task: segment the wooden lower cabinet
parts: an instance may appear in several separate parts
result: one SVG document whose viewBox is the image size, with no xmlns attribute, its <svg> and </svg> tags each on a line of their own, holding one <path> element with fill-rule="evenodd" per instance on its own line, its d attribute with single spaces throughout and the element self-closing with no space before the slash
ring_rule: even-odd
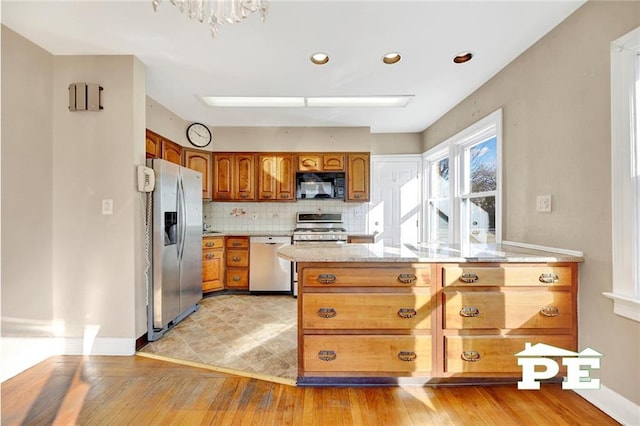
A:
<svg viewBox="0 0 640 426">
<path fill-rule="evenodd" d="M 225 288 L 233 290 L 249 290 L 249 238 L 245 236 L 234 236 L 232 237 L 227 237 L 226 244 L 226 277 Z"/>
<path fill-rule="evenodd" d="M 520 381 L 522 372 L 515 354 L 524 350 L 527 343 L 534 345 L 541 343 L 577 352 L 577 263 L 486 264 L 478 263 L 463 264 L 355 262 L 315 263 L 298 262 L 299 285 L 299 378 L 302 383 L 326 382 L 328 378 L 403 377 L 459 381 L 497 378 Z"/>
<path fill-rule="evenodd" d="M 224 237 L 203 237 L 202 242 L 203 253 L 202 266 L 202 289 L 203 293 L 207 293 L 224 289 L 225 263 Z"/>
</svg>

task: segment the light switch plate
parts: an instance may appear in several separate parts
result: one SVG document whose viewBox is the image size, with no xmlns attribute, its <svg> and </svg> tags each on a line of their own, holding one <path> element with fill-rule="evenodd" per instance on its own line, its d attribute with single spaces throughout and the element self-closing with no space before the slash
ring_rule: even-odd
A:
<svg viewBox="0 0 640 426">
<path fill-rule="evenodd" d="M 105 215 L 109 215 L 113 214 L 113 200 L 111 199 L 103 199 L 102 202 L 102 214 Z"/>
<path fill-rule="evenodd" d="M 551 195 L 538 195 L 536 200 L 537 208 L 537 212 L 551 212 Z"/>
</svg>

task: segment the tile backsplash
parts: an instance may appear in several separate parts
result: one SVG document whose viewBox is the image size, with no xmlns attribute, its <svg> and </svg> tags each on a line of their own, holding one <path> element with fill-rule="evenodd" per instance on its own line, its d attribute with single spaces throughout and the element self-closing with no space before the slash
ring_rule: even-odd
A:
<svg viewBox="0 0 640 426">
<path fill-rule="evenodd" d="M 244 202 L 212 202 L 203 204 L 203 218 L 209 229 L 226 232 L 245 231 L 292 231 L 295 227 L 295 216 L 297 212 L 342 212 L 344 224 L 347 231 L 351 233 L 367 233 L 367 216 L 369 207 L 367 203 L 347 203 L 336 200 L 300 200 L 294 203 Z"/>
</svg>

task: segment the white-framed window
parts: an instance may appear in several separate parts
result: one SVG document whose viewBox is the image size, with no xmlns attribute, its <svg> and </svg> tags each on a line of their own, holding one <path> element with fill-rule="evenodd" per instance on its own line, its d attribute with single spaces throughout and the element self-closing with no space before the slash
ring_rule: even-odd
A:
<svg viewBox="0 0 640 426">
<path fill-rule="evenodd" d="M 612 189 L 612 291 L 603 294 L 614 300 L 614 313 L 640 322 L 640 110 L 640 27 L 611 43 L 611 87 Z"/>
<path fill-rule="evenodd" d="M 426 241 L 455 243 L 464 245 L 478 243 L 501 243 L 501 175 L 502 111 L 498 110 L 423 154 L 426 174 L 425 193 Z"/>
</svg>

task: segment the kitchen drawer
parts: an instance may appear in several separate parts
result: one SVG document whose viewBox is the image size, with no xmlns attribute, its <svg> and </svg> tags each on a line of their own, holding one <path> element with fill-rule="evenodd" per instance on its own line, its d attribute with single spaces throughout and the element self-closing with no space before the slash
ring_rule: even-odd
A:
<svg viewBox="0 0 640 426">
<path fill-rule="evenodd" d="M 310 336 L 303 336 L 303 364 L 306 375 L 310 372 L 373 372 L 381 374 L 393 373 L 429 372 L 432 368 L 432 349 L 430 336 L 372 336 L 352 335 Z"/>
<path fill-rule="evenodd" d="M 478 267 L 458 265 L 443 265 L 442 270 L 442 282 L 443 286 L 566 286 L 572 286 L 572 267 L 566 266 L 526 265 L 527 266 L 511 265 L 484 267 Z"/>
<path fill-rule="evenodd" d="M 347 294 L 327 293 L 308 293 L 303 296 L 302 304 L 303 329 L 414 329 L 423 330 L 431 328 L 431 295 L 427 293 L 422 294 L 368 293 L 351 293 Z"/>
<path fill-rule="evenodd" d="M 249 277 L 248 273 L 249 271 L 247 268 L 243 269 L 227 268 L 226 275 L 226 288 L 233 289 L 248 289 Z"/>
<path fill-rule="evenodd" d="M 202 249 L 209 249 L 224 248 L 224 237 L 204 237 L 202 240 Z"/>
<path fill-rule="evenodd" d="M 242 249 L 240 248 L 248 249 L 249 247 L 249 239 L 246 237 L 227 237 L 226 243 L 226 247 L 232 249 Z"/>
<path fill-rule="evenodd" d="M 570 291 L 553 291 L 544 289 L 529 291 L 521 291 L 517 289 L 503 289 L 503 291 L 466 291 L 444 290 L 443 295 L 443 328 L 450 329 L 477 329 L 496 328 L 500 329 L 523 328 L 573 328 L 575 314 L 573 310 L 572 295 Z"/>
<path fill-rule="evenodd" d="M 401 267 L 397 268 L 391 267 L 378 268 L 372 267 L 358 267 L 351 268 L 347 267 L 305 268 L 300 272 L 303 286 L 320 287 L 358 286 L 373 287 L 410 287 L 414 286 L 421 287 L 427 287 L 431 285 L 432 279 L 432 266 L 427 264 L 424 268 L 420 267 Z"/>
<path fill-rule="evenodd" d="M 245 250 L 237 250 L 227 249 L 226 264 L 229 267 L 249 267 L 249 252 Z"/>
<path fill-rule="evenodd" d="M 573 337 L 568 335 L 530 335 L 517 337 L 501 336 L 448 336 L 444 338 L 445 350 L 445 373 L 512 373 L 516 376 L 520 376 L 522 372 L 521 368 L 517 363 L 517 358 L 513 355 L 525 349 L 525 343 L 537 344 L 541 343 L 572 351 L 576 350 L 573 344 Z"/>
</svg>

